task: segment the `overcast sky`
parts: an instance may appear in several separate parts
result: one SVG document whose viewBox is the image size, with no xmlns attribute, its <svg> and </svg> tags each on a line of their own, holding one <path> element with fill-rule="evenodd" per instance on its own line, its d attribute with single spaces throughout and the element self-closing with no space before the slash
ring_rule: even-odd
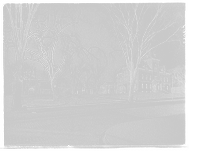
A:
<svg viewBox="0 0 200 163">
<path fill-rule="evenodd" d="M 92 47 L 90 46 L 95 46 L 99 47 L 104 50 L 108 58 L 108 62 L 102 81 L 111 81 L 111 73 L 116 69 L 118 69 L 122 67 L 125 63 L 123 56 L 118 53 L 114 54 L 115 58 L 112 57 L 108 54 L 113 51 L 113 47 L 119 46 L 118 45 L 118 44 L 114 39 L 111 34 L 108 30 L 102 27 L 101 21 L 100 21 L 103 15 L 98 9 L 97 5 L 95 4 L 87 4 L 83 5 L 83 3 L 81 9 L 83 15 L 87 20 L 88 18 L 88 23 L 84 23 L 80 22 L 79 24 L 74 26 L 72 30 L 76 31 L 78 34 L 81 41 L 81 44 L 87 48 Z M 168 43 L 159 47 L 155 49 L 155 51 L 157 55 L 160 59 L 160 63 L 162 66 L 164 63 L 167 69 L 172 68 L 180 64 L 184 64 L 185 62 L 185 51 L 184 46 L 179 46 L 179 43 L 173 43 L 175 42 L 171 43 Z M 182 13 L 183 16 L 185 12 L 185 5 L 181 3 L 177 3 L 179 4 L 169 4 L 172 11 L 173 12 L 178 12 Z M 11 62 L 15 62 L 15 56 L 14 52 L 10 48 L 9 52 L 5 51 L 4 52 L 4 61 L 6 60 L 5 59 L 10 61 Z M 43 67 L 39 64 L 32 61 L 28 63 L 30 63 L 33 65 L 37 67 L 37 69 L 43 70 Z M 60 62 L 61 57 L 59 56 L 58 56 L 56 61 Z M 76 62 L 76 58 L 72 61 Z"/>
</svg>

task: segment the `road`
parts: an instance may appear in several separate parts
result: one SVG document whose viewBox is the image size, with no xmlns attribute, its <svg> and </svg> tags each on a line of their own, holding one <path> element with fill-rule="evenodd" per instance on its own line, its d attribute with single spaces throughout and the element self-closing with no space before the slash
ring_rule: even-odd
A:
<svg viewBox="0 0 200 163">
<path fill-rule="evenodd" d="M 184 114 L 185 112 L 184 103 L 180 102 L 178 103 L 161 104 L 152 106 L 144 106 L 131 108 L 127 107 L 116 108 L 112 107 L 108 108 L 97 107 L 99 108 L 88 107 L 70 108 L 63 109 L 55 108 L 52 110 L 43 110 L 34 109 L 24 113 L 14 113 L 5 115 L 4 140 L 6 146 L 39 146 L 56 147 L 69 146 L 67 145 L 78 147 L 101 147 L 109 145 L 146 145 L 150 144 L 152 145 L 167 144 L 169 145 L 184 144 L 184 129 L 185 123 Z M 176 139 L 171 136 L 165 137 L 166 141 L 160 138 L 167 132 L 172 132 L 168 135 L 176 135 Z M 153 137 L 155 140 L 151 141 Z M 168 129 L 162 130 L 167 127 Z M 157 134 L 155 138 L 155 133 Z"/>
</svg>

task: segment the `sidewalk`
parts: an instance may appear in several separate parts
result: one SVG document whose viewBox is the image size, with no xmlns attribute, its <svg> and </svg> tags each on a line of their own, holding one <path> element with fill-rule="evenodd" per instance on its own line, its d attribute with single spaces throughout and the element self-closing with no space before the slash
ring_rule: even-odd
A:
<svg viewBox="0 0 200 163">
<path fill-rule="evenodd" d="M 165 116 L 137 121 L 128 122 L 119 124 L 108 129 L 105 133 L 103 140 L 105 145 L 112 146 L 122 146 L 120 147 L 126 146 L 130 146 L 129 147 L 134 145 L 138 146 L 145 145 L 149 145 L 153 146 L 158 145 L 183 145 L 185 142 L 185 125 L 184 120 L 185 122 L 184 114 L 179 114 L 177 115 Z"/>
</svg>

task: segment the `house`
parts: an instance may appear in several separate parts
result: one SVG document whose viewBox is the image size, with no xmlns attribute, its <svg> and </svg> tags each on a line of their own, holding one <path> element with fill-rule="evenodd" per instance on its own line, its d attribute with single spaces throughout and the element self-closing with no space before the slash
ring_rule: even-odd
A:
<svg viewBox="0 0 200 163">
<path fill-rule="evenodd" d="M 80 94 L 84 92 L 85 92 L 85 87 L 84 89 L 83 83 L 78 83 L 75 89 L 75 94 Z"/>
<path fill-rule="evenodd" d="M 171 89 L 171 85 L 170 74 L 166 69 L 165 65 L 161 65 L 159 64 L 160 60 L 157 56 L 154 50 L 152 51 L 151 51 L 147 54 L 146 55 L 141 62 L 138 67 L 138 70 L 136 76 L 134 88 L 139 92 L 158 92 L 170 93 Z M 129 72 L 126 65 L 122 67 L 122 71 L 117 74 L 117 92 L 120 93 L 128 93 L 129 89 L 130 80 L 129 79 Z M 134 60 L 134 65 L 136 65 L 136 60 Z"/>
<path fill-rule="evenodd" d="M 172 72 L 172 85 L 171 92 L 174 93 L 180 93 L 184 94 L 185 92 L 185 68 L 182 66 L 178 66 L 170 70 L 171 74 Z"/>
<path fill-rule="evenodd" d="M 85 92 L 88 94 L 95 94 L 97 91 L 96 87 L 95 87 L 93 82 L 89 85 L 87 85 L 89 86 L 85 88 Z"/>
<path fill-rule="evenodd" d="M 52 94 L 51 85 L 50 81 L 38 80 L 38 81 L 40 88 L 39 92 L 40 90 L 40 94 Z"/>
<path fill-rule="evenodd" d="M 28 78 L 26 78 L 24 82 L 24 86 L 23 93 L 26 95 L 30 95 L 45 94 L 50 94 L 52 93 L 50 81 L 46 81 L 35 79 L 37 78 L 30 77 Z"/>
<path fill-rule="evenodd" d="M 105 94 L 113 94 L 114 92 L 114 84 L 111 82 L 105 82 L 101 85 L 100 86 L 100 93 Z"/>
<path fill-rule="evenodd" d="M 49 80 L 48 74 L 44 71 L 43 71 L 36 66 L 35 65 L 35 64 L 29 62 L 25 62 L 23 65 L 22 73 L 23 79 L 23 93 L 25 97 L 31 97 L 48 96 L 52 94 L 51 87 Z"/>
</svg>

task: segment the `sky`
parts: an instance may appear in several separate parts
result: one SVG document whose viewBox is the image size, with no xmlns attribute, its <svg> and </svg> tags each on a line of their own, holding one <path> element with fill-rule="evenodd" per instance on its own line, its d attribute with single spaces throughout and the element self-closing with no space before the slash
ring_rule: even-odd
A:
<svg viewBox="0 0 200 163">
<path fill-rule="evenodd" d="M 96 4 L 82 4 L 81 10 L 83 17 L 89 21 L 85 22 L 81 22 L 69 29 L 76 32 L 79 36 L 82 45 L 87 48 L 94 46 L 101 48 L 105 53 L 107 57 L 107 66 L 105 71 L 102 77 L 101 82 L 105 81 L 110 82 L 111 80 L 112 72 L 117 69 L 118 71 L 125 63 L 123 55 L 119 53 L 114 53 L 115 58 L 108 54 L 113 51 L 113 48 L 118 46 L 118 44 L 115 40 L 111 33 L 107 29 L 102 26 L 101 21 L 103 14 L 99 10 Z M 156 54 L 160 59 L 160 64 L 163 65 L 163 63 L 166 67 L 168 69 L 172 68 L 180 64 L 185 64 L 185 51 L 184 46 L 179 46 L 179 43 L 173 43 L 168 43 L 161 46 L 155 49 Z M 181 3 L 176 4 L 169 4 L 169 7 L 172 12 L 179 12 L 184 15 L 185 10 L 185 5 Z M 9 62 L 15 62 L 15 56 L 14 52 L 10 48 L 9 52 L 4 50 L 4 61 L 9 59 Z M 42 72 L 43 68 L 40 64 L 30 61 L 30 64 L 37 67 L 38 72 Z M 74 57 L 73 61 L 75 64 L 80 61 L 80 58 Z M 57 62 L 60 62 L 62 56 L 56 56 Z"/>
</svg>

